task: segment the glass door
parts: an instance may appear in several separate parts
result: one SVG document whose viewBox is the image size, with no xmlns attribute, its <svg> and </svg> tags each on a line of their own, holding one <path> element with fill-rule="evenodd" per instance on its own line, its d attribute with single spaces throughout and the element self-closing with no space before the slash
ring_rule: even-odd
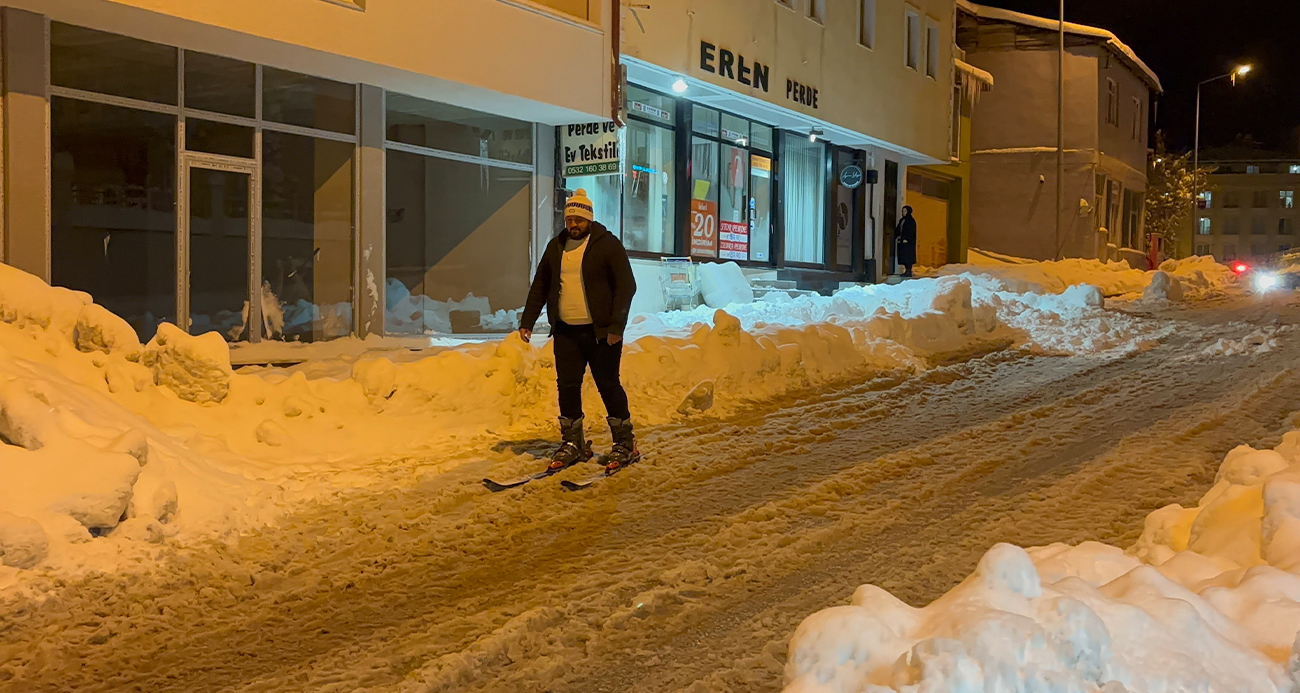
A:
<svg viewBox="0 0 1300 693">
<path fill-rule="evenodd" d="M 255 162 L 231 157 L 203 154 L 187 154 L 185 158 L 182 224 L 178 263 L 180 268 L 179 315 L 184 316 L 184 327 L 193 335 L 216 332 L 229 342 L 260 340 L 264 330 L 249 327 L 262 325 L 265 318 L 260 301 L 249 301 L 257 292 L 259 253 L 260 210 Z"/>
</svg>

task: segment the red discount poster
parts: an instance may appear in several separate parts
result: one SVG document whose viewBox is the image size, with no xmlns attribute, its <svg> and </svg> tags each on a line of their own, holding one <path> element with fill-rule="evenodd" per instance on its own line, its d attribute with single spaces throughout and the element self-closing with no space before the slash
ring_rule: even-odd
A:
<svg viewBox="0 0 1300 693">
<path fill-rule="evenodd" d="M 747 260 L 749 245 L 749 224 L 742 222 L 720 221 L 719 226 L 719 257 L 723 259 L 736 260 Z"/>
<path fill-rule="evenodd" d="M 691 202 L 691 254 L 695 256 L 710 257 L 717 257 L 718 249 L 718 226 L 717 203 L 712 201 L 694 198 Z"/>
</svg>

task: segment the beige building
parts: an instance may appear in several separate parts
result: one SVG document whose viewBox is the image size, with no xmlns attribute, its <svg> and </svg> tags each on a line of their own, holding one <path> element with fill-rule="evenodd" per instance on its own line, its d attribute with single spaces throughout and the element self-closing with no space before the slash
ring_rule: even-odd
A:
<svg viewBox="0 0 1300 693">
<path fill-rule="evenodd" d="M 531 267 L 530 238 L 551 233 L 554 207 L 555 125 L 611 116 L 615 106 L 614 25 L 617 3 L 582 0 L 275 0 L 4 0 L 0 9 L 0 61 L 3 65 L 3 260 L 62 286 L 88 291 L 149 338 L 162 320 L 196 332 L 217 331 L 233 342 L 313 341 L 351 334 L 402 334 L 499 329 L 523 302 Z"/>
<path fill-rule="evenodd" d="M 1300 223 L 1300 211 L 1295 202 L 1300 187 L 1300 157 L 1247 145 L 1235 145 L 1202 151 L 1201 165 L 1213 171 L 1208 177 L 1205 191 L 1201 194 L 1191 236 L 1186 244 L 1192 254 L 1212 256 L 1221 261 L 1242 259 L 1254 261 L 1291 249 L 1297 245 L 1297 227 Z"/>
<path fill-rule="evenodd" d="M 1061 209 L 1056 209 L 1057 143 L 1058 22 L 959 0 L 957 40 L 970 63 L 992 74 L 999 87 L 984 98 L 973 114 L 970 245 L 988 250 L 1037 259 L 1058 257 L 1115 258 L 1125 249 L 1144 250 L 1143 213 L 1147 185 L 1146 162 L 1152 97 L 1162 91 L 1157 76 L 1113 34 L 1102 29 L 1067 23 L 1065 70 L 1065 179 Z M 1056 215 L 1062 218 L 1061 238 L 1056 237 Z"/>
<path fill-rule="evenodd" d="M 891 270 L 889 234 L 904 199 L 907 167 L 951 161 L 954 71 L 953 0 L 660 0 L 624 13 L 622 53 L 627 73 L 627 126 L 622 133 L 620 174 L 570 175 L 563 184 L 569 189 L 583 187 L 592 194 L 600 218 L 617 231 L 635 256 L 639 280 L 638 309 L 654 310 L 660 259 L 669 256 L 689 256 L 697 262 L 735 260 L 752 276 L 786 280 L 808 289 L 829 289 L 847 281 L 875 281 Z"/>
<path fill-rule="evenodd" d="M 907 167 L 951 161 L 954 71 L 953 0 L 663 0 L 645 4 L 605 0 L 226 0 L 0 0 L 0 56 L 3 108 L 3 260 L 59 285 L 86 291 L 149 338 L 163 320 L 197 333 L 216 331 L 233 343 L 317 341 L 345 336 L 502 332 L 515 326 L 537 254 L 558 227 L 563 191 L 586 187 L 605 222 L 636 255 L 639 311 L 663 306 L 663 257 L 739 262 L 749 274 L 818 289 L 877 279 L 890 270 L 888 234 L 904 199 Z"/>
</svg>

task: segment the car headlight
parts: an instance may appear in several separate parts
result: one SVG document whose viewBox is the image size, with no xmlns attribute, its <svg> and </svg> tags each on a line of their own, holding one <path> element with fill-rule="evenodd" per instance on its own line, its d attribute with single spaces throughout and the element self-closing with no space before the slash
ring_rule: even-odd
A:
<svg viewBox="0 0 1300 693">
<path fill-rule="evenodd" d="M 1254 282 L 1255 287 L 1259 292 L 1267 291 L 1278 286 L 1279 280 L 1278 275 L 1261 273 L 1255 277 Z"/>
</svg>

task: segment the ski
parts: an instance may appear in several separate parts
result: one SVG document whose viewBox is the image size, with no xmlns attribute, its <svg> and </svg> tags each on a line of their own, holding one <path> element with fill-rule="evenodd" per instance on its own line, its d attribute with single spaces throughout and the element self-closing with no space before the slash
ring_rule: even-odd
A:
<svg viewBox="0 0 1300 693">
<path fill-rule="evenodd" d="M 579 460 L 558 469 L 546 469 L 540 472 L 503 482 L 499 482 L 488 478 L 483 478 L 482 482 L 486 488 L 495 493 L 522 486 L 531 482 L 549 477 L 564 471 L 584 461 L 592 459 L 593 455 L 589 443 L 587 449 L 586 460 Z"/>
<path fill-rule="evenodd" d="M 601 480 L 615 475 L 633 464 L 640 461 L 640 457 L 636 461 L 620 467 L 612 471 L 606 469 L 585 479 L 577 481 L 573 481 L 568 479 L 561 480 L 560 484 L 564 490 L 571 491 L 576 491 L 583 490 L 592 486 Z"/>
<path fill-rule="evenodd" d="M 483 478 L 482 482 L 487 489 L 495 493 L 509 489 L 519 487 L 536 480 L 543 479 L 563 471 L 569 467 L 564 467 L 556 470 L 547 469 L 541 472 L 511 480 L 502 482 L 495 481 L 488 478 Z"/>
</svg>

